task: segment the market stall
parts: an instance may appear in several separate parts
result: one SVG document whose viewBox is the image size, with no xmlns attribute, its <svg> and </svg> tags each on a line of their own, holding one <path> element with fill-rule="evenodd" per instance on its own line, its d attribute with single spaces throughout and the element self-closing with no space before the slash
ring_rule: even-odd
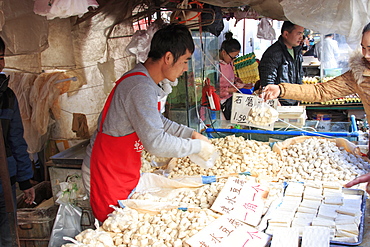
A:
<svg viewBox="0 0 370 247">
<path fill-rule="evenodd" d="M 180 78 L 176 87 L 171 88 L 165 115 L 169 118 L 209 135 L 218 152 L 213 161 L 204 168 L 189 157 L 176 159 L 156 157 L 144 151 L 142 155 L 142 176 L 139 184 L 127 200 L 119 200 L 119 207 L 100 225 L 92 226 L 92 211 L 82 189 L 80 170 L 87 140 L 76 146 L 47 158 L 52 160 L 45 164 L 45 179 L 52 182 L 46 185 L 53 195 L 47 194 L 48 210 L 36 209 L 37 217 L 33 218 L 20 212 L 22 219 L 19 223 L 22 245 L 46 246 L 50 238 L 50 246 L 145 246 L 303 246 L 368 246 L 370 242 L 368 222 L 367 194 L 363 185 L 350 189 L 342 188 L 345 183 L 369 171 L 369 161 L 357 145 L 366 142 L 366 128 L 358 129 L 358 117 L 350 117 L 347 123 L 336 123 L 340 131 L 334 129 L 335 121 L 318 118 L 313 128 L 306 120 L 306 110 L 364 110 L 357 95 L 328 102 L 304 102 L 303 107 L 295 110 L 273 107 L 279 114 L 271 110 L 268 117 L 256 110 L 243 111 L 231 122 L 218 122 L 220 112 L 201 106 L 203 86 L 206 78 L 216 81 L 219 74 L 215 63 L 220 45 L 218 25 L 209 26 L 216 22 L 221 6 L 226 17 L 239 20 L 246 18 L 258 19 L 264 16 L 279 20 L 288 20 L 322 32 L 336 31 L 348 36 L 351 45 L 358 41 L 359 27 L 368 22 L 367 7 L 360 1 L 324 1 L 325 5 L 337 10 L 328 16 L 319 1 L 310 1 L 311 9 L 302 1 L 238 1 L 206 0 L 204 6 L 198 2 L 178 6 L 179 1 L 112 1 L 102 1 L 85 15 L 63 20 L 64 16 L 51 16 L 49 12 L 43 14 L 50 18 L 58 18 L 48 22 L 32 13 L 33 1 L 19 9 L 28 15 L 21 20 L 11 11 L 1 13 L 5 24 L 2 34 L 8 43 L 14 43 L 9 49 L 9 65 L 18 71 L 10 71 L 13 89 L 22 96 L 22 110 L 28 121 L 42 115 L 45 119 L 42 133 L 30 139 L 38 146 L 30 151 L 35 158 L 48 139 L 87 139 L 95 125 L 102 107 L 114 83 L 135 61 L 140 61 L 152 31 L 140 29 L 154 26 L 152 15 L 171 17 L 167 12 L 173 12 L 172 21 L 184 18 L 192 33 L 196 48 L 187 73 Z M 258 81 L 256 54 L 244 52 L 243 46 L 243 55 L 234 61 L 238 75 L 251 85 Z M 56 86 L 65 81 L 69 84 L 55 94 L 58 99 L 52 104 L 42 104 L 34 90 L 42 78 L 55 72 L 64 77 L 45 80 L 46 91 L 59 90 Z M 323 83 L 322 78 L 316 77 L 319 64 L 314 60 L 305 65 L 307 76 L 305 83 Z M 30 16 L 39 22 L 27 39 L 14 27 L 27 22 L 27 28 L 32 22 Z M 187 17 L 188 13 L 198 17 L 200 13 L 210 15 L 206 21 L 198 22 Z M 29 91 L 42 110 L 36 111 L 36 107 L 30 107 Z M 73 214 L 68 225 L 63 231 L 63 220 L 69 213 Z M 58 202 L 65 211 L 58 213 L 50 198 Z M 25 133 L 37 133 L 31 130 L 41 126 L 35 122 Z M 278 117 L 274 126 L 269 120 L 273 116 Z M 243 36 L 243 43 L 253 43 Z M 7 8 L 11 1 L 4 1 Z M 127 19 L 136 22 L 127 24 Z M 76 124 L 70 129 L 71 121 Z M 64 71 L 53 71 L 60 68 Z"/>
<path fill-rule="evenodd" d="M 224 138 L 215 138 L 210 141 L 216 146 L 219 157 L 211 168 L 205 169 L 194 163 L 188 157 L 173 159 L 164 166 L 147 166 L 134 193 L 128 199 L 119 201 L 120 206 L 96 229 L 88 229 L 78 234 L 72 242 L 64 246 L 126 246 L 231 246 L 264 246 L 268 244 L 272 246 L 304 246 L 311 244 L 318 246 L 327 246 L 337 244 L 344 246 L 361 245 L 366 246 L 368 237 L 367 226 L 366 192 L 362 188 L 342 189 L 345 183 L 355 177 L 368 172 L 369 160 L 359 155 L 359 150 L 353 143 L 341 138 L 332 139 L 313 137 L 300 137 L 290 138 L 271 147 L 268 143 L 251 140 L 231 135 Z M 157 158 L 150 156 L 143 156 L 144 162 L 152 162 Z M 322 245 L 317 245 L 319 241 L 323 241 Z"/>
</svg>

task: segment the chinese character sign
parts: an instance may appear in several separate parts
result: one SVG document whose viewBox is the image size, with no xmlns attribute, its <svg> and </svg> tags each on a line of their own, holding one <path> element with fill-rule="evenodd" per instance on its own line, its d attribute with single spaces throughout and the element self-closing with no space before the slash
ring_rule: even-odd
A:
<svg viewBox="0 0 370 247">
<path fill-rule="evenodd" d="M 269 237 L 267 234 L 260 232 L 256 229 L 243 223 L 240 221 L 228 215 L 224 215 L 214 221 L 199 232 L 187 240 L 186 239 L 186 243 L 193 247 L 231 247 L 229 246 L 238 247 L 261 247 L 265 246 L 269 239 Z"/>
<path fill-rule="evenodd" d="M 259 96 L 236 93 L 234 93 L 232 97 L 232 109 L 230 122 L 236 124 L 250 126 L 269 130 L 273 130 L 274 123 L 266 125 L 258 125 L 248 120 L 253 111 L 250 110 L 258 107 L 263 103 L 263 99 L 257 97 Z M 270 100 L 265 103 L 271 107 L 276 109 L 278 101 L 277 99 L 273 99 L 275 100 Z"/>
<path fill-rule="evenodd" d="M 229 177 L 224 187 L 219 194 L 216 199 L 211 208 L 213 210 L 222 214 L 229 214 L 234 208 L 235 207 L 237 198 L 241 195 L 241 191 L 244 185 L 248 183 L 247 179 L 245 179 L 234 177 Z"/>
<path fill-rule="evenodd" d="M 257 226 L 261 220 L 264 209 L 264 203 L 268 193 L 268 188 L 260 184 L 254 183 L 247 183 L 243 188 L 236 204 L 231 214 L 234 217 L 244 222 L 253 226 Z"/>
<path fill-rule="evenodd" d="M 259 231 L 253 227 L 245 224 L 242 224 L 244 225 L 236 229 L 232 232 L 227 240 L 228 241 L 223 242 L 223 243 L 222 247 L 231 247 L 229 246 L 238 247 L 262 247 L 266 246 L 268 242 L 269 242 L 271 237 L 268 235 L 264 233 Z"/>
<path fill-rule="evenodd" d="M 268 192 L 268 188 L 260 184 L 256 183 L 249 182 L 245 179 L 234 177 L 230 177 L 216 199 L 211 208 L 214 211 L 218 212 L 222 214 L 230 214 L 234 217 L 250 225 L 257 226 L 261 219 L 263 213 L 264 207 L 264 201 L 267 196 Z"/>
</svg>

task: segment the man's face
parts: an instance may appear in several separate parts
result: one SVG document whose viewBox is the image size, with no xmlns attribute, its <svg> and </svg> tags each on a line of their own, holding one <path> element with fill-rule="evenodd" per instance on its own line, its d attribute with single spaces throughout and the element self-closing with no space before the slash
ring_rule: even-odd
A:
<svg viewBox="0 0 370 247">
<path fill-rule="evenodd" d="M 282 37 L 283 35 L 284 42 L 286 46 L 290 49 L 293 47 L 299 46 L 303 38 L 303 36 L 304 28 L 300 26 L 296 25 L 295 24 L 295 28 L 289 33 L 288 31 L 284 31 Z"/>
<path fill-rule="evenodd" d="M 363 55 L 368 62 L 370 62 L 370 31 L 368 31 L 363 34 L 361 42 L 362 52 Z"/>
<path fill-rule="evenodd" d="M 168 68 L 165 73 L 165 78 L 166 78 L 171 81 L 174 81 L 183 74 L 183 72 L 187 71 L 188 69 L 188 62 L 191 58 L 191 56 L 192 54 L 187 50 L 185 54 L 179 57 L 179 58 L 174 64 L 173 61 L 173 56 L 171 53 L 172 57 L 172 62 L 169 64 L 171 64 Z"/>
</svg>

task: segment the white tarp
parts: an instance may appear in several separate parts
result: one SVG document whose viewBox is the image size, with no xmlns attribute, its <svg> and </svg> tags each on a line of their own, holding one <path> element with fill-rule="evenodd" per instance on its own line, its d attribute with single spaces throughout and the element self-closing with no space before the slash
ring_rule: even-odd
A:
<svg viewBox="0 0 370 247">
<path fill-rule="evenodd" d="M 285 16 L 294 23 L 323 34 L 336 33 L 341 34 L 346 36 L 347 42 L 352 49 L 355 49 L 359 47 L 361 41 L 362 29 L 370 20 L 370 14 L 368 13 L 370 1 L 366 0 L 313 0 L 309 1 L 305 0 L 284 0 L 279 3 L 283 6 Z"/>
</svg>

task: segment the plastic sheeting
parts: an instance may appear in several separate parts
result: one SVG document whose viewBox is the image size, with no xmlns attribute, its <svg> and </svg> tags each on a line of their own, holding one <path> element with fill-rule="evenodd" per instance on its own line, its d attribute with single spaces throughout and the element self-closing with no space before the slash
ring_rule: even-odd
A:
<svg viewBox="0 0 370 247">
<path fill-rule="evenodd" d="M 48 24 L 46 18 L 34 14 L 32 10 L 33 6 L 33 1 L 15 0 L 0 0 L 0 9 L 4 12 L 5 22 L 2 28 L 1 36 L 6 44 L 7 49 L 5 55 L 17 55 L 34 53 L 44 51 L 48 46 Z"/>
<path fill-rule="evenodd" d="M 18 98 L 21 115 L 24 128 L 24 137 L 28 145 L 28 153 L 36 153 L 42 150 L 46 141 L 47 141 L 49 132 L 49 127 L 54 121 L 50 115 L 50 110 L 53 114 L 55 119 L 58 119 L 60 116 L 59 95 L 65 93 L 69 88 L 70 81 L 67 81 L 55 84 L 56 81 L 68 78 L 70 77 L 62 72 L 56 72 L 52 73 L 44 73 L 37 76 L 32 74 L 16 73 L 5 73 L 10 75 L 9 87 L 13 89 Z"/>
<path fill-rule="evenodd" d="M 370 17 L 368 12 L 370 3 L 366 0 L 313 0 L 309 1 L 303 0 L 283 0 L 280 4 L 282 5 L 286 17 L 292 22 L 312 30 L 317 31 L 323 34 L 336 33 L 341 34 L 346 36 L 347 42 L 352 49 L 356 49 L 360 45 L 362 32 L 363 27 L 370 21 Z"/>
<path fill-rule="evenodd" d="M 144 63 L 147 58 L 150 48 L 150 46 L 151 40 L 154 34 L 158 29 L 158 25 L 153 24 L 149 26 L 147 30 L 140 30 L 136 31 L 127 47 L 126 46 L 126 51 L 135 56 L 136 56 L 136 63 Z"/>
<path fill-rule="evenodd" d="M 87 12 L 89 7 L 97 8 L 100 5 L 94 0 L 35 0 L 34 9 L 34 13 L 44 16 L 49 20 L 56 18 L 67 18 L 71 16 L 77 16 L 81 17 Z"/>
</svg>

